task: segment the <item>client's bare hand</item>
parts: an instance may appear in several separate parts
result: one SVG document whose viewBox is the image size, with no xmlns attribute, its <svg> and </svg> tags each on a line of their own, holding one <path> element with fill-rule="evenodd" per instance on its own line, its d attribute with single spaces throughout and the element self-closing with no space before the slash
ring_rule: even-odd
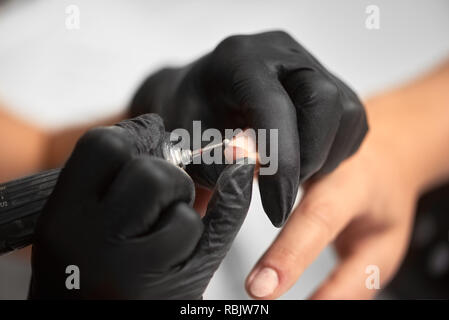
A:
<svg viewBox="0 0 449 320">
<path fill-rule="evenodd" d="M 305 195 L 274 242 L 259 261 L 246 280 L 246 289 L 253 298 L 276 299 L 288 290 L 327 245 L 334 243 L 339 259 L 338 266 L 311 297 L 314 299 L 370 299 L 379 291 L 373 289 L 368 278 L 373 271 L 379 271 L 381 288 L 391 279 L 401 262 L 407 248 L 417 197 L 429 186 L 449 177 L 447 144 L 449 137 L 447 104 L 449 100 L 446 88 L 449 81 L 449 63 L 434 72 L 403 88 L 369 101 L 367 107 L 370 131 L 358 152 L 330 174 L 307 185 L 305 189 Z"/>
<path fill-rule="evenodd" d="M 306 189 L 304 197 L 275 241 L 257 264 L 247 280 L 247 290 L 255 298 L 277 298 L 289 289 L 325 247 L 334 241 L 340 260 L 335 270 L 314 294 L 313 299 L 361 299 L 373 297 L 377 290 L 368 289 L 365 282 L 369 275 L 365 273 L 368 266 L 373 265 L 379 267 L 381 285 L 388 281 L 398 267 L 406 248 L 413 218 L 416 189 L 406 178 L 395 158 L 382 141 L 376 141 L 370 134 L 358 153 L 325 178 L 311 183 Z M 256 273 L 262 276 L 258 282 Z"/>
</svg>

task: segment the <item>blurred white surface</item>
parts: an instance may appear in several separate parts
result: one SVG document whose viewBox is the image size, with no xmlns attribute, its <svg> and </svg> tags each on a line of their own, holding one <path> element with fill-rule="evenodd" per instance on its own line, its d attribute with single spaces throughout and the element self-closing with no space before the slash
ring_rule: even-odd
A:
<svg viewBox="0 0 449 320">
<path fill-rule="evenodd" d="M 14 112 L 45 127 L 59 127 L 105 117 L 123 110 L 129 101 L 135 88 L 148 73 L 168 63 L 183 64 L 210 50 L 226 36 L 238 33 L 250 33 L 273 29 L 284 29 L 294 36 L 332 70 L 348 82 L 363 96 L 406 80 L 431 66 L 449 53 L 449 43 L 447 35 L 449 28 L 449 4 L 447 0 L 412 1 L 364 0 L 280 1 L 268 0 L 262 1 L 160 1 L 17 0 L 13 1 L 0 1 L 0 97 Z M 243 286 L 245 276 L 278 232 L 269 224 L 261 206 L 256 187 L 253 201 L 248 217 L 231 251 L 209 287 L 205 298 L 247 298 Z M 15 256 L 0 257 L 0 298 L 25 298 L 30 269 L 28 263 Z M 327 249 L 283 298 L 297 299 L 306 298 L 331 269 L 335 261 L 331 250 Z M 381 15 L 380 30 L 365 29 L 365 7 L 371 4 L 379 5 Z M 71 3 L 80 8 L 80 30 L 67 30 L 65 26 L 65 9 Z"/>
</svg>

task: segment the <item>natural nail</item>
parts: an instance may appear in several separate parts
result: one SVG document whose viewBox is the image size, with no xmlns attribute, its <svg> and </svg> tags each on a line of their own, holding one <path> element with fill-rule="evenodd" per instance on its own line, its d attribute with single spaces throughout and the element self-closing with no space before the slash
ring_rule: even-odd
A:
<svg viewBox="0 0 449 320">
<path fill-rule="evenodd" d="M 273 293 L 277 287 L 279 282 L 277 273 L 273 268 L 264 267 L 257 272 L 250 280 L 249 286 L 249 290 L 252 295 L 259 298 L 265 297 Z"/>
</svg>

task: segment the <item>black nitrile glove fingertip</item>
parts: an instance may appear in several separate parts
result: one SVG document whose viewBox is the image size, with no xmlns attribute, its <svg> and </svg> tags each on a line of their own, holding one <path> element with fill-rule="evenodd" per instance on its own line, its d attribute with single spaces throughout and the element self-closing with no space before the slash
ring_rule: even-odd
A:
<svg viewBox="0 0 449 320">
<path fill-rule="evenodd" d="M 229 249 L 245 218 L 249 208 L 251 200 L 254 170 L 255 166 L 252 164 L 234 164 L 227 167 L 223 171 L 219 178 L 205 215 L 203 219 L 205 230 L 198 250 L 200 255 L 215 260 L 219 263 Z"/>
<path fill-rule="evenodd" d="M 295 202 L 299 187 L 299 183 L 290 179 L 280 179 L 275 176 L 265 176 L 259 175 L 259 186 L 263 208 L 271 222 L 276 227 L 282 227 L 286 222 Z"/>
</svg>

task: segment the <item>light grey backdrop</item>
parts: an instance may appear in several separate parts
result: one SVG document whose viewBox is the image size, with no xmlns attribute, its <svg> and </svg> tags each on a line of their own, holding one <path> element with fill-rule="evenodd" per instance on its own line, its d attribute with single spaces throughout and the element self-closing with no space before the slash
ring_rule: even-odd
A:
<svg viewBox="0 0 449 320">
<path fill-rule="evenodd" d="M 140 81 L 150 72 L 168 63 L 180 64 L 188 62 L 211 49 L 222 39 L 230 34 L 258 32 L 273 29 L 283 29 L 291 33 L 326 65 L 353 86 L 363 97 L 406 80 L 427 69 L 449 53 L 449 0 L 409 1 L 405 0 L 285 1 L 263 0 L 241 1 L 150 1 L 16 0 L 12 1 L 0 1 L 0 98 L 10 106 L 12 111 L 43 126 L 53 128 L 99 119 L 123 110 Z M 255 188 L 253 202 L 247 219 L 231 251 L 209 287 L 205 298 L 247 298 L 243 286 L 244 278 L 258 258 L 268 246 L 277 232 L 269 223 L 262 210 L 257 188 Z M 0 257 L 0 298 L 25 298 L 30 273 L 29 262 L 17 254 Z M 300 299 L 307 297 L 334 265 L 335 260 L 331 249 L 327 249 L 304 274 L 299 281 L 283 298 Z M 379 5 L 381 17 L 379 30 L 365 29 L 366 5 Z M 65 28 L 66 8 L 70 4 L 78 5 L 80 12 L 80 29 L 70 31 Z"/>
</svg>

